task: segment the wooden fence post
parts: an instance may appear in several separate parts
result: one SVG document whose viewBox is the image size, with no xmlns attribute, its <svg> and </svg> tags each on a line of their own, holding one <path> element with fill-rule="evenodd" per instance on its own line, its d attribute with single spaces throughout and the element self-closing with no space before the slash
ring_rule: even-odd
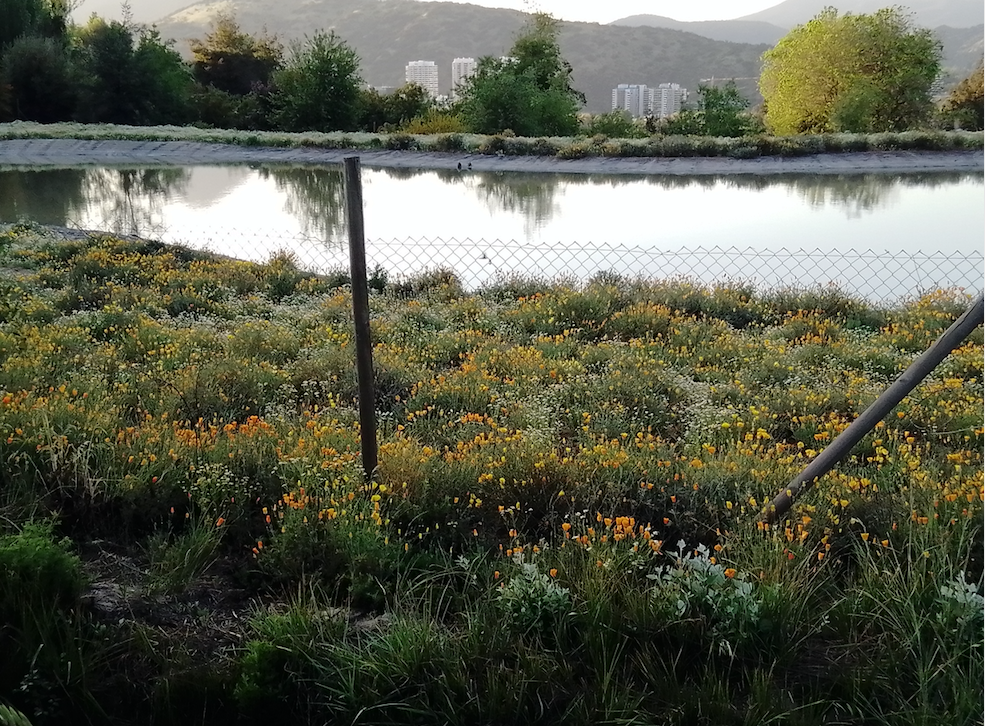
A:
<svg viewBox="0 0 985 726">
<path fill-rule="evenodd" d="M 349 241 L 351 285 L 355 335 L 356 361 L 362 463 L 366 480 L 370 481 L 373 477 L 378 464 L 378 453 L 375 408 L 375 391 L 369 309 L 360 161 L 358 155 L 343 158 L 345 175 L 346 213 Z"/>
<path fill-rule="evenodd" d="M 904 398 L 952 351 L 962 343 L 966 337 L 982 323 L 985 298 L 981 294 L 964 313 L 919 357 L 853 422 L 772 500 L 762 513 L 760 519 L 771 524 L 786 513 L 792 505 L 794 499 L 800 492 L 809 488 L 835 465 Z"/>
</svg>

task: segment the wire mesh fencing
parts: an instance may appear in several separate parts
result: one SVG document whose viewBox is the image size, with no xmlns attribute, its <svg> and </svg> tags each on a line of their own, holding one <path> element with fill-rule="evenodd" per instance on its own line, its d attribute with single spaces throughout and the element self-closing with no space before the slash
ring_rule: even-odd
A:
<svg viewBox="0 0 985 726">
<path fill-rule="evenodd" d="M 471 291 L 505 280 L 520 278 L 584 283 L 602 274 L 649 281 L 684 280 L 709 286 L 726 284 L 751 286 L 761 293 L 831 287 L 874 303 L 892 304 L 940 289 L 959 289 L 971 294 L 982 292 L 985 267 L 984 250 L 939 252 L 875 250 L 769 249 L 694 246 L 675 249 L 580 243 L 534 244 L 518 241 L 424 238 L 397 240 L 366 240 L 367 269 L 396 283 L 438 270 L 454 273 L 464 289 Z M 160 229 L 146 237 L 243 260 L 262 262 L 284 252 L 291 255 L 300 269 L 315 274 L 347 273 L 349 264 L 347 242 L 338 236 L 288 235 L 228 229 L 187 232 Z M 56 228 L 62 236 L 78 238 L 93 232 L 75 228 Z"/>
<path fill-rule="evenodd" d="M 391 281 L 406 280 L 434 270 L 452 271 L 466 290 L 475 290 L 505 279 L 520 277 L 583 283 L 602 273 L 631 279 L 654 280 L 686 280 L 706 285 L 747 284 L 762 293 L 783 289 L 803 289 L 830 286 L 873 302 L 892 303 L 938 289 L 960 288 L 972 294 L 982 291 L 985 274 L 984 251 L 947 252 L 697 247 L 667 249 L 597 244 L 562 243 L 546 245 L 517 241 L 423 238 L 398 240 L 366 240 L 367 268 L 385 273 Z M 302 270 L 322 274 L 348 269 L 348 251 L 344 240 L 300 236 L 284 237 L 244 234 L 226 230 L 196 235 L 196 239 L 167 239 L 238 258 L 262 261 L 282 251 L 292 254 Z"/>
</svg>

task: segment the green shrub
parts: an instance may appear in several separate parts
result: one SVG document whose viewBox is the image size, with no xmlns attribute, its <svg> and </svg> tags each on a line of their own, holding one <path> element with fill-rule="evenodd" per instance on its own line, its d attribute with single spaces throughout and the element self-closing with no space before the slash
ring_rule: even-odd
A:
<svg viewBox="0 0 985 726">
<path fill-rule="evenodd" d="M 263 277 L 266 284 L 269 296 L 275 301 L 279 301 L 293 294 L 304 276 L 298 269 L 296 256 L 292 253 L 282 251 L 273 255 L 263 268 Z"/>
<path fill-rule="evenodd" d="M 465 148 L 465 137 L 460 133 L 441 133 L 434 139 L 433 145 L 434 151 L 449 152 L 463 151 Z"/>
<path fill-rule="evenodd" d="M 27 524 L 20 533 L 0 537 L 0 579 L 5 584 L 0 592 L 0 612 L 6 622 L 22 622 L 22 617 L 34 609 L 45 607 L 68 608 L 76 603 L 81 593 L 83 583 L 80 561 L 70 550 L 71 544 L 68 539 L 55 540 L 52 524 Z"/>
<path fill-rule="evenodd" d="M 409 133 L 397 133 L 388 135 L 385 139 L 384 144 L 385 148 L 389 150 L 401 151 L 408 150 L 414 150 L 418 148 L 418 141 Z"/>
<path fill-rule="evenodd" d="M 576 159 L 588 157 L 593 154 L 593 143 L 585 141 L 586 142 L 573 142 L 561 148 L 557 153 L 557 158 L 562 159 Z"/>
<path fill-rule="evenodd" d="M 430 109 L 422 116 L 415 117 L 401 129 L 404 133 L 417 135 L 436 134 L 460 134 L 467 130 L 465 125 L 458 115 L 434 109 Z"/>
<path fill-rule="evenodd" d="M 486 155 L 496 154 L 505 154 L 506 148 L 506 140 L 504 135 L 498 135 L 486 136 L 479 145 L 478 152 Z"/>
<path fill-rule="evenodd" d="M 648 135 L 645 128 L 635 121 L 625 110 L 616 109 L 611 112 L 593 115 L 583 129 L 587 136 L 604 135 L 610 138 L 622 139 L 635 138 L 643 138 Z"/>
<path fill-rule="evenodd" d="M 56 540 L 51 524 L 30 523 L 17 533 L 0 537 L 0 621 L 5 625 L 0 631 L 0 693 L 6 695 L 18 691 L 17 705 L 36 716 L 55 718 L 64 706 L 62 697 L 72 684 L 84 675 L 83 659 L 76 640 L 80 635 L 73 624 L 71 612 L 77 609 L 83 586 L 83 578 L 79 558 L 71 552 L 71 544 L 67 539 Z"/>
<path fill-rule="evenodd" d="M 522 563 L 498 594 L 498 605 L 509 627 L 520 633 L 542 637 L 550 637 L 554 631 L 562 625 L 569 615 L 572 607 L 571 595 L 567 589 L 557 584 L 548 574 L 541 572 L 534 563 Z"/>
</svg>

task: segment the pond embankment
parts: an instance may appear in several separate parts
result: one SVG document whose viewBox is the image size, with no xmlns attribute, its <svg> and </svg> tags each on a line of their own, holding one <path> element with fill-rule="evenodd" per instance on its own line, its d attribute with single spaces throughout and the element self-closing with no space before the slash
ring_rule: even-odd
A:
<svg viewBox="0 0 985 726">
<path fill-rule="evenodd" d="M 271 147 L 180 141 L 46 139 L 12 139 L 0 141 L 0 165 L 65 166 L 97 164 L 105 165 L 161 164 L 186 165 L 256 163 L 340 164 L 345 157 L 357 155 L 366 167 L 449 170 L 591 174 L 648 175 L 817 174 L 867 174 L 939 171 L 985 171 L 985 159 L 981 150 L 917 151 L 876 151 L 820 154 L 805 156 L 764 156 L 748 159 L 721 157 L 593 157 L 566 159 L 544 156 L 515 156 L 458 152 L 329 149 L 310 147 Z"/>
</svg>

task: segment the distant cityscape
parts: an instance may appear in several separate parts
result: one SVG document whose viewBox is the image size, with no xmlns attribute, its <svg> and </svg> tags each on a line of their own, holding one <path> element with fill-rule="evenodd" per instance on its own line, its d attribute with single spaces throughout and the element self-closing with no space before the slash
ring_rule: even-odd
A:
<svg viewBox="0 0 985 726">
<path fill-rule="evenodd" d="M 653 116 L 659 118 L 670 116 L 680 111 L 688 98 L 688 90 L 677 83 L 665 82 L 653 87 L 642 84 L 619 83 L 611 90 L 611 110 L 622 110 L 634 117 Z M 410 60 L 405 67 L 405 82 L 419 85 L 437 102 L 457 100 L 460 86 L 477 71 L 477 60 L 473 57 L 457 57 L 451 62 L 451 84 L 448 94 L 442 94 L 439 82 L 439 66 L 434 60 Z M 390 86 L 377 86 L 376 90 L 384 94 L 397 90 Z M 503 56 L 502 61 L 510 60 Z"/>
</svg>

